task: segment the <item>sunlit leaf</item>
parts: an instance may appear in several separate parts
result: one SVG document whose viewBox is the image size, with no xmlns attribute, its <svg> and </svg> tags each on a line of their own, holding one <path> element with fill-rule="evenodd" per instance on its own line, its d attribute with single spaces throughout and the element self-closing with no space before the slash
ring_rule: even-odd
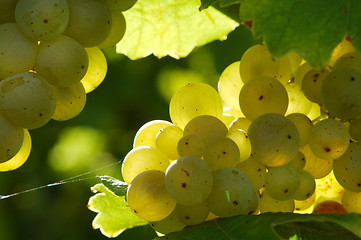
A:
<svg viewBox="0 0 361 240">
<path fill-rule="evenodd" d="M 106 187 L 116 195 L 119 196 L 124 196 L 126 195 L 128 186 L 127 183 L 121 181 L 115 178 L 108 176 L 97 176 L 97 177 L 103 184 Z"/>
</svg>

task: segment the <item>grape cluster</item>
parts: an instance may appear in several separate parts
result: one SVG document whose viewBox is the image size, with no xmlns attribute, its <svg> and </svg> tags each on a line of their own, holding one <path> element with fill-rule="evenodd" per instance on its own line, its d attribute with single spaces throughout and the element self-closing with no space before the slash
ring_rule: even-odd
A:
<svg viewBox="0 0 361 240">
<path fill-rule="evenodd" d="M 286 212 L 311 213 L 332 212 L 361 212 L 361 130 L 361 57 L 356 54 L 351 42 L 345 40 L 338 45 L 333 52 L 329 65 L 324 69 L 314 69 L 293 51 L 278 59 L 272 57 L 265 44 L 258 44 L 248 49 L 239 61 L 231 64 L 221 74 L 218 84 L 218 92 L 209 85 L 202 83 L 190 83 L 178 90 L 171 99 L 169 110 L 171 122 L 160 120 L 150 121 L 141 127 L 135 137 L 132 150 L 125 157 L 122 167 L 123 178 L 129 185 L 127 199 L 129 206 L 136 215 L 148 221 L 155 230 L 161 233 L 177 231 L 188 225 L 194 225 L 213 218 L 234 216 L 240 214 L 257 214 L 267 212 Z"/>
<path fill-rule="evenodd" d="M 42 127 L 52 119 L 60 121 L 68 120 L 79 114 L 85 105 L 86 99 L 86 94 L 95 89 L 105 78 L 107 67 L 105 56 L 100 49 L 112 47 L 121 40 L 125 32 L 126 24 L 122 11 L 129 9 L 135 4 L 137 0 L 0 0 L 0 144 L 0 171 L 8 171 L 20 167 L 29 156 L 31 147 L 31 139 L 28 130 Z"/>
</svg>

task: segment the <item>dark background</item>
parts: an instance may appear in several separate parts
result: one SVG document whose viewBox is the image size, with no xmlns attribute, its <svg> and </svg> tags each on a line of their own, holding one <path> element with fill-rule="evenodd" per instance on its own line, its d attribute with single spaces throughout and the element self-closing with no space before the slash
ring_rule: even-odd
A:
<svg viewBox="0 0 361 240">
<path fill-rule="evenodd" d="M 146 122 L 157 119 L 169 120 L 168 105 L 171 95 L 178 87 L 188 82 L 203 81 L 216 88 L 219 75 L 230 63 L 240 60 L 243 53 L 254 41 L 248 28 L 242 25 L 229 35 L 226 41 L 216 41 L 193 51 L 187 58 L 176 60 L 169 57 L 158 59 L 153 56 L 133 61 L 124 56 L 116 55 L 114 48 L 105 51 L 108 62 L 108 71 L 106 79 L 97 89 L 87 95 L 87 103 L 82 113 L 73 119 L 65 122 L 52 121 L 40 129 L 30 131 L 33 145 L 31 155 L 25 164 L 15 171 L 0 173 L 0 195 L 10 194 L 52 183 L 81 174 L 95 171 L 81 176 L 88 179 L 58 186 L 44 188 L 0 201 L 0 240 L 50 239 L 54 240 L 109 239 L 96 230 L 92 229 L 92 221 L 96 214 L 85 207 L 91 194 L 90 187 L 98 183 L 95 175 L 108 175 L 119 178 L 121 163 L 101 170 L 94 171 L 110 164 L 121 161 L 131 148 L 136 131 Z M 126 231 L 116 239 L 153 239 L 156 235 L 148 226 Z"/>
</svg>

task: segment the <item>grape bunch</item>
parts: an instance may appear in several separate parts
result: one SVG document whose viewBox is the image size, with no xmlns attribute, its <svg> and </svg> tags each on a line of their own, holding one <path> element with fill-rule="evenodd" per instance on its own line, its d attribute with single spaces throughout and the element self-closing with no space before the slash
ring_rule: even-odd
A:
<svg viewBox="0 0 361 240">
<path fill-rule="evenodd" d="M 239 61 L 229 65 L 219 77 L 218 91 L 204 83 L 190 83 L 177 90 L 170 101 L 169 112 L 171 121 L 153 120 L 143 125 L 136 134 L 132 150 L 126 155 L 122 167 L 123 180 L 128 184 L 127 199 L 130 208 L 137 216 L 148 221 L 157 232 L 165 234 L 218 217 L 229 217 L 241 214 L 257 214 L 266 212 L 327 213 L 361 212 L 361 58 L 356 54 L 351 42 L 345 40 L 335 48 L 328 66 L 324 69 L 314 69 L 293 51 L 280 58 L 273 58 L 265 44 L 258 44 L 248 49 Z"/>
<path fill-rule="evenodd" d="M 78 115 L 85 106 L 86 94 L 94 90 L 104 80 L 107 70 L 106 58 L 100 49 L 112 47 L 121 40 L 125 32 L 126 24 L 122 11 L 126 11 L 135 4 L 137 0 L 0 0 L 0 133 L 0 171 L 9 171 L 20 167 L 28 158 L 31 148 L 31 138 L 28 130 L 42 127 L 52 119 L 59 121 L 68 120 Z"/>
</svg>

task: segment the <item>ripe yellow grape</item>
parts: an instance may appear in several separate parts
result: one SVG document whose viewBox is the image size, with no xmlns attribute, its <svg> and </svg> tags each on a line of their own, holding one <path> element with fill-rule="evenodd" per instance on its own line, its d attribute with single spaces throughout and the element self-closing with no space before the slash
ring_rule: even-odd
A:
<svg viewBox="0 0 361 240">
<path fill-rule="evenodd" d="M 307 171 L 301 170 L 302 171 L 298 171 L 298 173 L 300 177 L 300 186 L 298 190 L 296 192 L 294 196 L 294 199 L 297 200 L 305 200 L 311 197 L 315 191 L 316 185 L 314 177 L 309 173 Z"/>
<path fill-rule="evenodd" d="M 346 211 L 350 213 L 352 212 L 361 214 L 361 192 L 354 192 L 347 190 L 345 190 L 342 197 L 342 204 Z"/>
<path fill-rule="evenodd" d="M 226 136 L 228 138 L 229 138 L 234 141 L 237 145 L 240 153 L 239 162 L 243 162 L 244 161 L 250 157 L 252 151 L 251 146 L 251 144 L 247 134 L 245 131 L 238 129 L 232 129 L 234 130 L 230 130 Z"/>
<path fill-rule="evenodd" d="M 159 221 L 150 221 L 149 223 L 152 228 L 159 233 L 165 234 L 182 230 L 186 225 L 181 222 L 175 214 L 175 213 L 174 209 L 173 211 L 170 215 L 163 219 Z"/>
<path fill-rule="evenodd" d="M 171 126 L 172 124 L 171 122 L 162 120 L 154 120 L 146 123 L 138 130 L 135 136 L 133 144 L 133 148 L 135 148 L 141 146 L 148 146 L 154 148 L 156 148 L 156 144 L 155 140 L 158 133 L 161 129 L 167 126 Z"/>
<path fill-rule="evenodd" d="M 313 209 L 313 207 L 316 203 L 316 192 L 314 192 L 310 197 L 305 200 L 294 200 L 295 206 L 295 208 L 294 213 L 298 213 L 303 214 L 308 213 L 312 213 Z"/>
<path fill-rule="evenodd" d="M 221 115 L 223 116 L 219 119 L 227 126 L 228 129 L 230 125 L 230 124 L 237 118 L 231 115 L 232 114 L 226 113 L 225 112 Z"/>
<path fill-rule="evenodd" d="M 158 133 L 155 140 L 157 148 L 158 149 L 162 152 L 170 159 L 174 160 L 180 157 L 177 150 L 177 145 L 179 140 L 183 135 L 183 131 L 178 126 L 172 125 L 171 126 L 167 126 L 161 129 Z"/>
<path fill-rule="evenodd" d="M 322 104 L 322 98 L 321 93 L 322 85 L 324 80 L 330 72 L 326 69 L 320 69 L 322 70 L 315 69 L 311 69 L 313 70 L 308 71 L 305 75 L 302 82 L 302 91 L 307 99 L 315 103 Z"/>
<path fill-rule="evenodd" d="M 293 160 L 290 162 L 288 164 L 295 168 L 297 170 L 302 170 L 305 166 L 306 162 L 305 155 L 301 152 L 299 151 Z"/>
<path fill-rule="evenodd" d="M 171 214 L 175 207 L 176 203 L 168 193 L 165 188 L 164 181 L 164 172 L 156 170 L 150 170 L 143 172 L 135 177 L 130 184 L 127 191 L 127 202 L 131 210 L 139 217 L 145 220 L 150 221 L 159 221 L 165 218 Z"/>
<path fill-rule="evenodd" d="M 205 144 L 201 137 L 199 135 L 193 134 L 187 134 L 180 138 L 177 144 L 177 149 L 178 153 L 181 157 L 186 156 L 191 156 L 202 157 L 204 153 L 205 149 Z"/>
<path fill-rule="evenodd" d="M 204 202 L 199 204 L 187 206 L 185 205 L 177 204 L 174 210 L 176 216 L 183 224 L 190 225 L 194 225 L 199 224 L 205 221 L 209 214 L 209 209 L 206 203 L 207 202 Z"/>
<path fill-rule="evenodd" d="M 333 160 L 328 160 L 322 159 L 318 157 L 313 153 L 308 144 L 306 144 L 300 148 L 300 150 L 304 155 L 306 160 L 306 164 L 305 165 L 304 170 L 312 174 L 312 176 L 316 179 L 322 178 L 328 175 L 332 170 L 333 164 Z"/>
<path fill-rule="evenodd" d="M 312 107 L 312 102 L 309 101 L 305 96 L 302 91 L 300 86 L 298 86 L 296 82 L 292 82 L 285 85 L 289 99 L 289 102 L 287 110 L 285 114 L 286 115 L 288 115 L 294 113 L 301 113 L 307 115 L 310 111 Z"/>
<path fill-rule="evenodd" d="M 337 60 L 344 55 L 350 52 L 355 52 L 355 49 L 352 43 L 346 39 L 343 39 L 334 49 L 331 55 L 331 58 L 328 65 L 329 65 L 330 68 L 332 68 Z"/>
<path fill-rule="evenodd" d="M 104 49 L 108 48 L 113 47 L 122 39 L 125 33 L 126 29 L 126 21 L 122 12 L 113 11 L 112 14 L 112 23 L 109 35 L 107 37 L 103 42 L 98 45 L 99 48 Z"/>
<path fill-rule="evenodd" d="M 271 212 L 293 212 L 295 207 L 295 204 L 293 199 L 284 200 L 284 201 L 273 199 L 268 193 L 267 195 L 267 191 L 264 191 L 260 196 L 259 201 L 258 199 L 260 213 Z"/>
<path fill-rule="evenodd" d="M 0 113 L 0 129 L 1 127 L 0 134 L 0 163 L 6 162 L 7 161 L 15 156 L 18 152 L 23 144 L 24 138 L 24 132 L 22 128 L 14 126 L 8 121 L 2 113 Z"/>
<path fill-rule="evenodd" d="M 267 169 L 265 165 L 262 164 L 256 160 L 251 156 L 246 160 L 237 164 L 236 168 L 241 170 L 242 171 L 249 177 L 252 183 L 253 189 L 255 191 L 259 190 L 261 188 L 265 186 L 266 180 Z"/>
<path fill-rule="evenodd" d="M 244 117 L 240 117 L 242 118 L 238 118 L 234 120 L 231 124 L 229 128 L 229 130 L 238 129 L 242 130 L 246 132 L 247 132 L 249 127 L 252 122 L 252 121 Z"/>
<path fill-rule="evenodd" d="M 300 146 L 302 146 L 308 143 L 310 132 L 313 126 L 313 124 L 311 120 L 305 115 L 301 113 L 293 113 L 289 115 L 287 115 L 287 118 L 291 120 L 295 125 L 299 133 L 300 137 Z"/>
<path fill-rule="evenodd" d="M 361 57 L 355 52 L 350 52 L 341 56 L 335 63 L 332 69 L 333 70 L 335 70 L 339 68 L 348 67 L 356 69 L 360 71 L 361 71 Z"/>
</svg>

